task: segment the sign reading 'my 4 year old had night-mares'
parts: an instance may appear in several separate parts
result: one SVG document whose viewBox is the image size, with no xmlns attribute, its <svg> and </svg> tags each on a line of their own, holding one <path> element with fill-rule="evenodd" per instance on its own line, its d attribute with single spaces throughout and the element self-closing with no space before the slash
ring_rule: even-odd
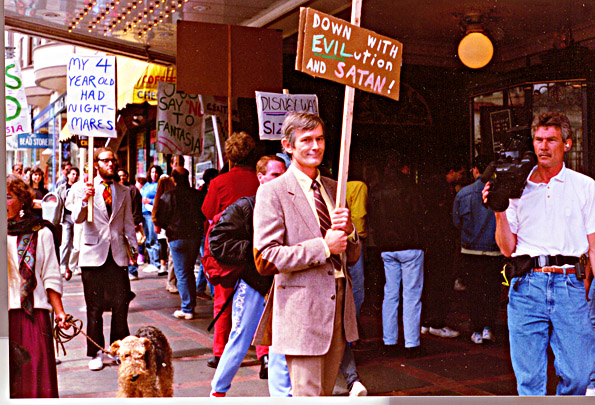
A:
<svg viewBox="0 0 595 405">
<path fill-rule="evenodd" d="M 116 61 L 115 56 L 92 56 L 74 55 L 69 60 L 67 70 L 67 105 L 68 127 L 71 134 L 100 137 L 117 137 L 117 132 L 115 127 L 116 109 Z"/>
<path fill-rule="evenodd" d="M 399 100 L 399 84 L 403 45 L 397 41 L 310 8 L 301 8 L 300 15 L 297 56 L 296 61 L 296 70 L 306 73 L 315 77 L 320 77 L 356 88 L 365 91 L 381 95 L 395 100 Z"/>
</svg>

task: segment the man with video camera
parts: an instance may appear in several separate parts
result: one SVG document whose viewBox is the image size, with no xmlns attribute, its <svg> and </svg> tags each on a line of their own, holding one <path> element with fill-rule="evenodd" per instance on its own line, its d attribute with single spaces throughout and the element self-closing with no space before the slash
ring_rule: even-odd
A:
<svg viewBox="0 0 595 405">
<path fill-rule="evenodd" d="M 595 180 L 564 167 L 564 155 L 572 145 L 570 121 L 564 114 L 549 112 L 537 116 L 530 127 L 538 164 L 529 173 L 525 187 L 520 198 L 510 199 L 509 207 L 496 213 L 496 241 L 503 254 L 511 259 L 512 278 L 510 282 L 508 318 L 511 357 L 519 395 L 546 395 L 547 371 L 547 348 L 549 343 L 555 356 L 555 366 L 559 381 L 557 388 L 557 395 L 585 395 L 587 388 L 595 388 L 589 380 L 595 372 L 595 331 L 590 323 L 586 296 L 592 275 L 586 264 L 595 265 Z M 483 202 L 489 205 L 491 184 L 490 180 L 482 191 Z"/>
</svg>

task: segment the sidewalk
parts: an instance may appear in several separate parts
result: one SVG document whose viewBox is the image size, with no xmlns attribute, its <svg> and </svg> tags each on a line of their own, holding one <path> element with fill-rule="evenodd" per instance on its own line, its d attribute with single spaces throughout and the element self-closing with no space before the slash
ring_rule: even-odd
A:
<svg viewBox="0 0 595 405">
<path fill-rule="evenodd" d="M 361 341 L 354 351 L 361 378 L 371 395 L 404 396 L 516 395 L 516 383 L 510 362 L 504 314 L 499 317 L 496 344 L 474 345 L 469 338 L 468 318 L 464 312 L 453 311 L 450 322 L 461 330 L 461 336 L 455 339 L 444 339 L 422 334 L 423 355 L 415 359 L 400 357 L 385 358 L 381 353 L 381 296 L 367 293 L 366 302 L 362 310 L 361 323 Z M 129 324 L 132 333 L 142 326 L 152 325 L 161 329 L 168 338 L 173 351 L 174 381 L 174 396 L 179 397 L 204 397 L 209 395 L 210 383 L 215 370 L 207 367 L 206 362 L 212 355 L 212 333 L 205 331 L 212 319 L 212 302 L 197 300 L 196 318 L 190 321 L 176 319 L 171 315 L 179 306 L 179 296 L 165 291 L 166 277 L 140 271 L 140 279 L 132 282 L 132 290 L 137 294 L 130 307 Z M 85 337 L 81 334 L 66 344 L 66 356 L 60 353 L 61 364 L 57 366 L 60 398 L 113 398 L 117 391 L 117 365 L 109 364 L 101 371 L 89 371 L 87 364 L 89 359 L 86 355 Z M 268 396 L 267 380 L 259 380 L 258 372 L 260 367 L 254 350 L 250 350 L 227 395 L 233 397 L 243 396 L 247 397 Z M 64 304 L 66 312 L 87 323 L 80 275 L 74 277 L 64 284 Z M 105 341 L 109 341 L 110 313 L 104 313 Z M 344 383 L 340 377 L 334 395 L 347 395 Z M 463 308 L 462 293 L 457 293 L 457 301 L 452 308 Z M 553 393 L 551 383 L 547 391 Z"/>
</svg>

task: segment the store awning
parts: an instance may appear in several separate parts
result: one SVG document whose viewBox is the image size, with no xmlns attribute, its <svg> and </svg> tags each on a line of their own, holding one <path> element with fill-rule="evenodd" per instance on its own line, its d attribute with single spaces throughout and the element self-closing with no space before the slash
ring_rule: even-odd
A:
<svg viewBox="0 0 595 405">
<path fill-rule="evenodd" d="M 157 85 L 159 81 L 171 82 L 175 83 L 176 79 L 176 68 L 149 63 L 126 57 L 117 56 L 117 84 L 118 88 L 117 107 L 119 109 L 125 108 L 127 104 L 141 104 L 145 101 L 152 105 L 157 105 Z"/>
<path fill-rule="evenodd" d="M 68 127 L 68 123 L 66 123 L 60 132 L 59 139 L 60 142 L 65 142 L 71 139 L 71 138 L 75 135 L 70 133 Z"/>
</svg>

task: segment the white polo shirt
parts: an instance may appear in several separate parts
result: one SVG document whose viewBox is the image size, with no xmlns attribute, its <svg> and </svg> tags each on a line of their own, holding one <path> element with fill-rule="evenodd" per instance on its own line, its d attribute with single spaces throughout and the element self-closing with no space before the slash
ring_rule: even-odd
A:
<svg viewBox="0 0 595 405">
<path fill-rule="evenodd" d="M 529 180 L 520 199 L 511 199 L 509 207 L 506 212 L 512 233 L 517 235 L 517 245 L 513 256 L 528 255 L 532 256 L 551 255 L 580 256 L 588 251 L 588 244 L 587 235 L 595 233 L 595 180 L 565 167 L 565 164 L 561 171 L 547 183 L 535 183 Z M 536 167 L 529 173 L 529 179 Z"/>
</svg>

